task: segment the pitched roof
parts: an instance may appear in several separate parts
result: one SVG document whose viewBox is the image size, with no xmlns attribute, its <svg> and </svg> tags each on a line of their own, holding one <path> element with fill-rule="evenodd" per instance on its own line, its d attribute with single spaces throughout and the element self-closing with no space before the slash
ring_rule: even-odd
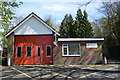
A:
<svg viewBox="0 0 120 80">
<path fill-rule="evenodd" d="M 21 25 L 33 16 L 37 19 L 47 27 L 49 28 L 47 29 L 49 29 L 55 33 L 60 36 L 60 34 L 53 28 L 46 24 L 47 23 L 43 20 L 33 12 L 26 17 L 14 27 L 6 34 L 6 38 L 8 36 L 13 32 L 19 27 L 21 26 L 19 25 Z"/>
</svg>

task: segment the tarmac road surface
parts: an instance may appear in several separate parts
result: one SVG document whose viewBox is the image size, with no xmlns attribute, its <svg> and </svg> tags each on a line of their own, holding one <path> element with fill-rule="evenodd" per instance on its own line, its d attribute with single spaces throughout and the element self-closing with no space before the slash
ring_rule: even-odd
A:
<svg viewBox="0 0 120 80">
<path fill-rule="evenodd" d="M 115 64 L 113 65 L 72 65 L 66 66 L 58 65 L 54 66 L 56 65 L 36 65 L 32 66 L 34 65 L 19 66 L 15 66 L 3 67 L 1 65 L 0 70 L 0 78 L 3 80 L 47 80 L 45 79 L 54 80 L 80 80 L 78 79 L 83 80 L 120 80 L 120 65 L 115 65 Z"/>
</svg>

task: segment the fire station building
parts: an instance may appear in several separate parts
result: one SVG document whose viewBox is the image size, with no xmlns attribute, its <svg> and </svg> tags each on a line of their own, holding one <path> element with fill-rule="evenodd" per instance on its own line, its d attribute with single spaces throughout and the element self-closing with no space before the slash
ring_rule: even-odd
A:
<svg viewBox="0 0 120 80">
<path fill-rule="evenodd" d="M 34 13 L 33 12 L 30 14 L 6 34 L 6 36 L 8 39 L 8 49 L 7 47 L 8 53 L 8 64 L 11 65 L 31 65 L 50 64 L 66 64 L 64 65 L 75 64 L 95 64 L 94 60 L 99 59 L 101 58 L 102 54 L 101 50 L 102 48 L 101 46 L 104 39 L 102 38 L 58 38 L 60 35 L 56 30 L 49 26 L 38 16 Z M 91 63 L 89 62 L 92 61 Z"/>
</svg>

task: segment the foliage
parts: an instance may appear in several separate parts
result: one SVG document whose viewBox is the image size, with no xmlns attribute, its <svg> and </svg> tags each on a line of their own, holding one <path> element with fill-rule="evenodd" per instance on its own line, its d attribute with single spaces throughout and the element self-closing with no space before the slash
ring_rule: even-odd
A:
<svg viewBox="0 0 120 80">
<path fill-rule="evenodd" d="M 3 57 L 2 58 L 2 66 L 7 66 L 7 58 Z"/>
<path fill-rule="evenodd" d="M 88 20 L 87 18 L 88 16 L 86 12 L 84 10 L 83 15 L 81 9 L 78 9 L 76 18 L 75 19 L 77 20 L 73 20 L 72 16 L 69 14 L 70 15 L 66 14 L 62 22 L 60 27 L 60 31 L 61 37 L 69 37 L 67 38 L 72 37 L 70 38 L 78 37 L 82 37 L 83 38 L 88 37 L 92 37 L 93 35 L 93 31 L 91 25 Z"/>
<path fill-rule="evenodd" d="M 53 26 L 52 23 L 51 19 L 47 19 L 46 21 L 45 19 L 46 24 L 47 24 L 52 27 Z"/>
<path fill-rule="evenodd" d="M 103 5 L 101 9 L 100 10 L 101 12 L 105 12 L 103 13 L 105 17 L 101 18 L 99 21 L 101 24 L 101 28 L 102 28 L 105 39 L 105 45 L 109 47 L 112 46 L 120 46 L 120 1 L 118 2 L 113 2 L 103 3 Z"/>
<path fill-rule="evenodd" d="M 104 37 L 103 30 L 102 29 L 97 22 L 92 22 L 91 25 L 93 29 L 94 37 L 99 38 Z"/>
<path fill-rule="evenodd" d="M 68 26 L 66 26 L 68 17 L 68 14 L 66 14 L 62 22 L 61 21 L 60 31 L 61 37 L 68 37 Z"/>
<path fill-rule="evenodd" d="M 75 34 L 74 30 L 74 26 L 73 25 L 74 21 L 71 15 L 72 14 L 66 14 L 62 22 L 60 27 L 60 31 L 61 37 L 74 37 L 74 32 Z"/>
<path fill-rule="evenodd" d="M 91 25 L 88 20 L 87 18 L 88 16 L 85 10 L 82 15 L 82 11 L 80 9 L 77 11 L 77 15 L 75 23 L 76 29 L 76 36 L 79 37 L 85 38 L 86 36 L 86 38 L 94 36 L 93 35 L 93 31 Z"/>
<path fill-rule="evenodd" d="M 55 23 L 57 22 L 56 21 L 54 17 L 50 16 L 46 17 L 45 16 L 44 22 L 45 20 L 45 23 L 49 25 L 49 26 L 53 28 L 57 31 L 59 31 L 59 29 L 60 25 Z"/>
<path fill-rule="evenodd" d="M 7 40 L 5 36 L 5 34 L 13 27 L 12 24 L 13 26 L 12 21 L 15 17 L 16 18 L 14 11 L 13 12 L 14 9 L 20 7 L 18 6 L 24 3 L 20 2 L 19 3 L 12 1 L 14 2 L 8 1 L 1 1 L 0 4 L 0 15 L 1 19 L 0 24 L 0 28 L 4 30 L 2 31 L 0 31 L 0 35 L 2 36 L 2 40 L 0 41 L 3 41 L 3 45 L 5 45 L 2 47 L 7 47 L 6 43 L 7 45 Z"/>
</svg>

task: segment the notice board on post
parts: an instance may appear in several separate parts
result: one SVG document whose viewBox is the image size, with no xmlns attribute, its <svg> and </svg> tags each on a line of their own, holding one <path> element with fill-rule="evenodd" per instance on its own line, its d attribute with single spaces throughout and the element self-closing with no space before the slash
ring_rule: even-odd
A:
<svg viewBox="0 0 120 80">
<path fill-rule="evenodd" d="M 97 49 L 98 47 L 97 43 L 86 43 L 86 49 Z"/>
</svg>

